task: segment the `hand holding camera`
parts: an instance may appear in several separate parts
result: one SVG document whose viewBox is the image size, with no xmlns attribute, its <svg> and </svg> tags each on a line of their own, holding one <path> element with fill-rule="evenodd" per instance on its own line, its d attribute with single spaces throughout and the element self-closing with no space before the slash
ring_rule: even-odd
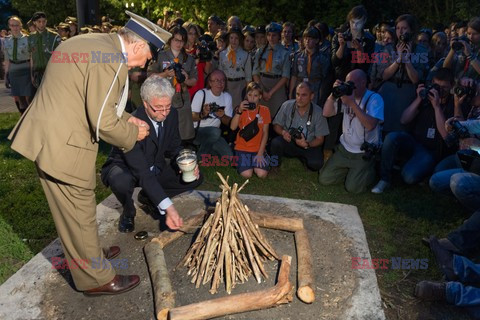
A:
<svg viewBox="0 0 480 320">
<path fill-rule="evenodd" d="M 175 76 L 176 79 L 179 84 L 183 83 L 186 79 L 186 72 L 183 70 L 182 65 L 183 64 L 178 63 L 174 63 L 169 66 L 168 66 L 166 70 L 168 77 Z"/>
<path fill-rule="evenodd" d="M 255 110 L 257 106 L 256 103 L 250 102 L 248 100 L 244 100 L 239 106 L 238 108 L 238 112 L 241 113 L 245 110 Z"/>
<path fill-rule="evenodd" d="M 355 89 L 356 89 L 355 85 L 352 81 L 343 82 L 339 80 L 337 80 L 334 85 L 334 86 L 332 90 L 332 94 L 333 98 L 337 99 L 341 98 L 343 103 L 347 103 L 348 99 L 352 99 L 349 97 L 353 95 L 354 88 Z"/>
</svg>

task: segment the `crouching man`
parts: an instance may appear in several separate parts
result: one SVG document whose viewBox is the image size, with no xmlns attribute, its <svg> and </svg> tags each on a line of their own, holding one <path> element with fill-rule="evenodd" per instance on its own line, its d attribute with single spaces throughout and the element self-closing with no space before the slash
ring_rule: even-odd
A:
<svg viewBox="0 0 480 320">
<path fill-rule="evenodd" d="M 334 85 L 332 94 L 328 98 L 324 106 L 323 113 L 325 117 L 331 117 L 343 110 L 343 132 L 340 138 L 340 143 L 335 147 L 335 152 L 320 171 L 319 181 L 323 186 L 345 182 L 345 187 L 348 192 L 360 193 L 366 190 L 368 186 L 374 182 L 375 178 L 374 157 L 380 142 L 380 123 L 384 118 L 384 104 L 381 95 L 366 89 L 367 77 L 364 71 L 357 69 L 350 72 L 346 78 L 346 83 L 337 80 Z M 334 98 L 334 94 L 339 98 L 338 100 Z M 338 110 L 341 106 L 342 110 Z"/>
<path fill-rule="evenodd" d="M 153 74 L 144 82 L 141 88 L 141 96 L 143 103 L 135 112 L 135 116 L 144 121 L 150 126 L 150 135 L 142 141 L 136 143 L 133 149 L 126 153 L 114 147 L 102 169 L 101 176 L 103 183 L 111 188 L 116 197 L 123 204 L 123 212 L 120 218 L 119 227 L 119 232 L 132 232 L 134 228 L 134 220 L 136 211 L 132 197 L 134 188 L 140 186 L 142 190 L 139 195 L 139 201 L 143 202 L 152 203 L 157 207 L 161 214 L 166 214 L 166 223 L 169 228 L 175 230 L 180 228 L 183 222 L 170 198 L 183 192 L 191 190 L 199 186 L 204 178 L 200 174 L 198 166 L 194 169 L 197 180 L 190 183 L 183 182 L 180 172 L 176 164 L 175 159 L 178 153 L 182 149 L 178 126 L 178 112 L 171 107 L 172 98 L 175 92 L 169 81 Z M 169 164 L 165 158 L 171 159 Z"/>
</svg>

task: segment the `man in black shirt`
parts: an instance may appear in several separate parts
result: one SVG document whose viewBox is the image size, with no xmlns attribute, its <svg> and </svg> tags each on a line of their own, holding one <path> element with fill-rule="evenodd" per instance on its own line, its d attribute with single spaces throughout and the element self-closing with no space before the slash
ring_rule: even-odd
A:
<svg viewBox="0 0 480 320">
<path fill-rule="evenodd" d="M 453 116 L 454 112 L 454 100 L 450 92 L 454 81 L 452 72 L 445 68 L 441 68 L 436 73 L 430 86 L 419 85 L 417 89 L 417 97 L 403 113 L 400 122 L 405 125 L 411 125 L 411 133 L 397 131 L 389 133 L 386 137 L 381 151 L 381 179 L 372 190 L 373 193 L 382 193 L 391 183 L 392 168 L 398 160 L 406 161 L 402 167 L 401 174 L 404 181 L 408 184 L 414 184 L 419 182 L 432 172 L 436 164 L 448 151 L 444 141 L 447 135 L 445 127 L 445 120 Z"/>
</svg>

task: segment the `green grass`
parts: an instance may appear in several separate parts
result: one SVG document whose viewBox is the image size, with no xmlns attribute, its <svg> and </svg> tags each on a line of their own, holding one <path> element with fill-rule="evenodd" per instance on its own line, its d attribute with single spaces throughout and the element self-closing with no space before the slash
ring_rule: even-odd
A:
<svg viewBox="0 0 480 320">
<path fill-rule="evenodd" d="M 428 250 L 420 244 L 420 239 L 424 236 L 433 234 L 444 236 L 451 230 L 461 224 L 466 215 L 461 206 L 452 198 L 433 194 L 426 185 L 414 186 L 407 186 L 398 181 L 392 191 L 379 195 L 368 193 L 358 195 L 347 193 L 341 185 L 328 187 L 320 186 L 317 181 L 317 173 L 306 170 L 297 159 L 286 159 L 276 174 L 264 179 L 252 178 L 244 193 L 350 204 L 357 206 L 364 225 L 372 257 L 381 258 L 401 257 L 418 259 L 429 258 L 429 266 L 428 270 L 414 270 L 409 274 L 408 279 L 439 278 L 439 274 Z M 56 237 L 56 231 L 33 164 L 12 151 L 6 138 L 18 119 L 18 114 L 0 114 L 0 233 L 0 285 L 35 254 Z M 219 182 L 215 172 L 216 170 L 238 182 L 244 181 L 232 168 L 226 167 L 215 168 L 201 167 L 206 177 L 201 189 L 218 191 Z M 381 289 L 387 291 L 394 290 L 405 277 L 405 271 L 388 269 L 377 271 Z M 97 174 L 97 185 L 96 194 L 98 203 L 111 193 L 100 182 Z M 105 160 L 109 150 L 109 146 L 101 145 L 97 163 L 97 170 Z"/>
</svg>

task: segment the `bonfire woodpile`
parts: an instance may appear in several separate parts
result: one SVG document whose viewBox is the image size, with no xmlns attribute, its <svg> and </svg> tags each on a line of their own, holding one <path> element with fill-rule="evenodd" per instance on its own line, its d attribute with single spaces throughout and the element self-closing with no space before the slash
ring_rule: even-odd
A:
<svg viewBox="0 0 480 320">
<path fill-rule="evenodd" d="M 226 180 L 221 174 L 217 173 L 222 181 L 222 194 L 216 205 L 214 213 L 210 215 L 200 230 L 196 239 L 187 252 L 180 264 L 188 268 L 188 274 L 192 276 L 191 282 L 195 284 L 197 288 L 210 282 L 212 294 L 216 293 L 221 282 L 225 281 L 226 290 L 229 295 L 237 283 L 244 283 L 252 273 L 259 284 L 263 277 L 269 278 L 263 264 L 266 259 L 273 260 L 279 258 L 275 251 L 262 234 L 257 226 L 253 221 L 247 206 L 243 205 L 237 195 L 249 181 L 247 180 L 240 188 L 235 182 L 232 187 L 228 183 L 228 176 Z"/>
</svg>

